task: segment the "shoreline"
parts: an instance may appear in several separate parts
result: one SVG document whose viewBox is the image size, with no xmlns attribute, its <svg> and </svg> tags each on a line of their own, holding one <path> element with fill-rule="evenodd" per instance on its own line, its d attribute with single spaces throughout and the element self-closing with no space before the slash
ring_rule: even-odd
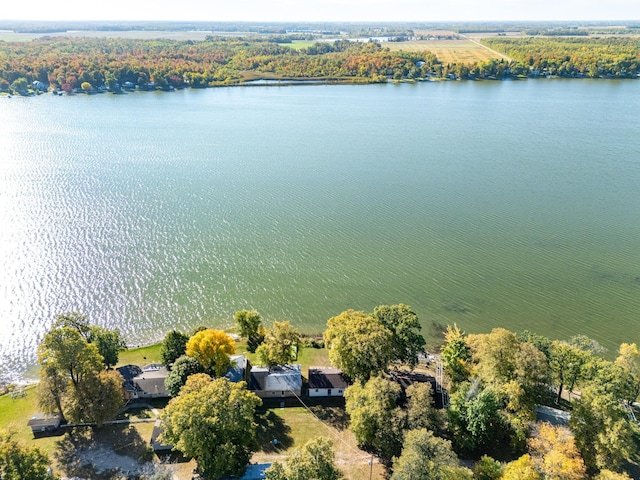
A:
<svg viewBox="0 0 640 480">
<path fill-rule="evenodd" d="M 396 85 L 405 84 L 433 83 L 444 82 L 503 82 L 533 80 L 590 80 L 621 81 L 635 81 L 640 80 L 640 74 L 636 76 L 622 77 L 604 76 L 598 77 L 576 76 L 543 75 L 529 76 L 512 76 L 501 78 L 443 78 L 437 77 L 395 80 L 391 79 L 380 80 L 366 79 L 358 80 L 334 78 L 320 79 L 259 79 L 229 83 L 223 83 L 202 87 L 186 87 L 166 89 L 156 88 L 141 89 L 137 88 L 131 89 L 124 89 L 114 92 L 105 89 L 87 92 L 76 90 L 69 92 L 57 90 L 37 91 L 31 90 L 26 94 L 4 91 L 0 93 L 0 97 L 12 98 L 13 96 L 22 97 L 36 97 L 48 94 L 57 96 L 98 95 L 109 93 L 116 95 L 125 95 L 133 93 L 170 93 L 183 90 L 202 90 L 222 88 L 286 87 L 295 86 L 316 86 L 347 85 L 362 86 L 371 85 L 392 84 Z"/>
</svg>

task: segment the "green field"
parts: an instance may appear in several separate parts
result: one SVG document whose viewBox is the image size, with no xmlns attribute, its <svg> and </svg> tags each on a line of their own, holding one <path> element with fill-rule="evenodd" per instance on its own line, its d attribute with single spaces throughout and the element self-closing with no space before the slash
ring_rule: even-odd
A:
<svg viewBox="0 0 640 480">
<path fill-rule="evenodd" d="M 307 48 L 315 43 L 315 41 L 298 40 L 294 40 L 290 43 L 280 43 L 277 45 L 288 47 L 295 50 L 299 50 Z"/>
</svg>

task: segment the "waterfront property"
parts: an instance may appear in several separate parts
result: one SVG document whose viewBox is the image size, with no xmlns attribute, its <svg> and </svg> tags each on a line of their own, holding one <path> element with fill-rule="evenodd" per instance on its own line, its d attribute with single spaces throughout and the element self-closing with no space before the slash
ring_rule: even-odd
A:
<svg viewBox="0 0 640 480">
<path fill-rule="evenodd" d="M 124 381 L 123 385 L 130 399 L 163 398 L 168 398 L 170 395 L 165 386 L 165 381 L 169 373 L 165 366 L 160 364 L 150 364 L 143 367 L 139 367 L 134 365 L 127 365 L 116 369 L 123 377 Z"/>
<path fill-rule="evenodd" d="M 309 397 L 342 397 L 348 385 L 348 383 L 341 370 L 333 367 L 317 366 L 309 367 L 308 380 L 309 387 L 308 392 Z"/>
<path fill-rule="evenodd" d="M 252 367 L 250 373 L 249 390 L 253 391 L 257 396 L 264 399 L 293 397 L 301 395 L 302 386 L 301 365 L 299 364 L 271 367 Z"/>
</svg>

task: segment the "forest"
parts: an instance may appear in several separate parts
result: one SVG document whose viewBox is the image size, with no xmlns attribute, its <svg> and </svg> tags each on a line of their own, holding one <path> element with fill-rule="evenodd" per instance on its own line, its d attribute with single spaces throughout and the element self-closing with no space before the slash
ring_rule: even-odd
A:
<svg viewBox="0 0 640 480">
<path fill-rule="evenodd" d="M 637 78 L 640 64 L 640 39 L 636 37 L 570 38 L 517 38 L 493 37 L 482 40 L 485 45 L 511 58 L 464 64 L 443 63 L 430 51 L 390 50 L 377 41 L 358 42 L 346 40 L 318 41 L 303 48 L 293 48 L 292 42 L 308 36 L 300 33 L 287 35 L 262 35 L 225 37 L 209 36 L 203 41 L 186 40 L 61 37 L 44 37 L 28 42 L 0 42 L 0 91 L 28 94 L 34 82 L 39 82 L 40 90 L 96 92 L 102 89 L 117 92 L 126 84 L 133 88 L 167 90 L 186 87 L 199 88 L 239 84 L 256 79 L 277 80 L 310 80 L 340 83 L 364 83 L 432 79 L 498 79 L 542 76 L 628 78 Z"/>
</svg>

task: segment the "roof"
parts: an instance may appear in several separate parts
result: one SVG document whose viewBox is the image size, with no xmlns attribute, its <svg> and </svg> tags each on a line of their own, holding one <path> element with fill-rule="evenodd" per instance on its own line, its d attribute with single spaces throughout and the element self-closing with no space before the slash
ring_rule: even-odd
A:
<svg viewBox="0 0 640 480">
<path fill-rule="evenodd" d="M 33 428 L 37 428 L 46 427 L 56 428 L 60 426 L 61 420 L 59 414 L 46 415 L 42 413 L 36 413 L 28 422 L 28 426 Z"/>
<path fill-rule="evenodd" d="M 134 378 L 142 373 L 142 369 L 138 366 L 129 364 L 116 369 L 123 377 L 125 382 L 131 381 Z"/>
<path fill-rule="evenodd" d="M 138 388 L 144 392 L 157 395 L 160 394 L 165 394 L 169 397 L 169 394 L 165 386 L 165 380 L 168 376 L 169 372 L 163 365 L 161 368 L 145 370 L 139 375 L 134 378 L 133 381 Z"/>
<path fill-rule="evenodd" d="M 231 362 L 231 366 L 223 376 L 232 382 L 237 383 L 244 380 L 244 374 L 246 366 L 246 360 L 244 356 L 240 355 L 230 357 Z"/>
<path fill-rule="evenodd" d="M 251 379 L 249 389 L 256 391 L 278 391 L 301 390 L 302 386 L 301 368 L 301 364 L 294 364 L 268 368 L 269 367 L 253 367 L 251 370 Z"/>
<path fill-rule="evenodd" d="M 309 389 L 347 389 L 348 384 L 341 370 L 333 367 L 319 366 L 309 367 Z"/>
</svg>

